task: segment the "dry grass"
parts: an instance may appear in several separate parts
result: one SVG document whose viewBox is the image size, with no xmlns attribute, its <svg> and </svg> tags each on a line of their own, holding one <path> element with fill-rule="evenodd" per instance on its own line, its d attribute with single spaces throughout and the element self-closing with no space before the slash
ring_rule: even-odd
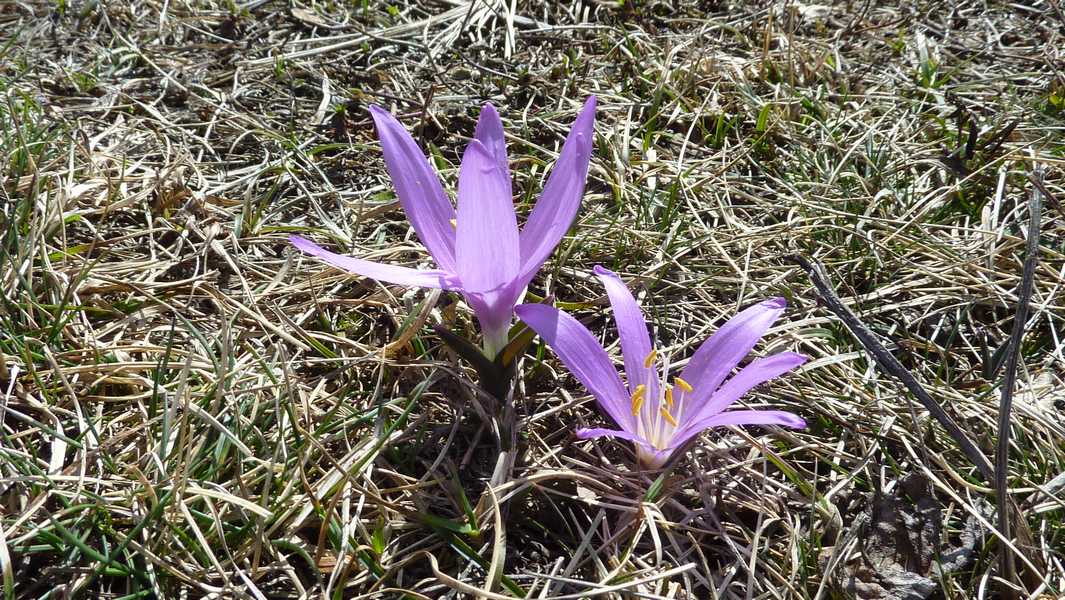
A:
<svg viewBox="0 0 1065 600">
<path fill-rule="evenodd" d="M 7 598 L 331 597 L 453 597 L 825 598 L 872 595 L 871 581 L 903 564 L 932 583 L 898 583 L 919 597 L 972 598 L 1000 591 L 991 484 L 819 302 L 805 274 L 789 257 L 797 252 L 824 262 L 841 296 L 986 452 L 993 456 L 1003 347 L 1009 339 L 1023 262 L 1029 173 L 1043 165 L 1048 192 L 1065 200 L 1063 8 L 1055 2 L 813 5 L 640 2 L 332 2 L 27 2 L 0 4 L 0 145 L 3 174 L 0 225 L 0 560 Z M 465 369 L 430 331 L 433 322 L 473 330 L 469 313 L 452 298 L 354 279 L 297 254 L 284 242 L 289 231 L 394 264 L 429 264 L 394 199 L 365 108 L 374 101 L 392 109 L 432 151 L 449 188 L 481 102 L 501 107 L 522 211 L 531 204 L 581 100 L 594 92 L 601 99 L 590 185 L 577 223 L 531 289 L 586 305 L 577 312 L 611 340 L 613 324 L 589 269 L 599 262 L 626 275 L 652 318 L 659 345 L 683 357 L 737 309 L 769 295 L 787 295 L 791 308 L 757 351 L 799 350 L 813 359 L 800 371 L 748 396 L 747 405 L 790 408 L 811 423 L 803 432 L 725 430 L 709 433 L 666 480 L 636 470 L 627 446 L 574 440 L 574 426 L 604 419 L 549 351 L 536 346 L 525 359 L 517 395 L 525 453 L 509 483 L 488 487 L 497 448 Z M 1065 212 L 1048 198 L 1013 418 L 1010 489 L 1034 538 L 1017 556 L 1031 596 L 1065 594 L 1065 329 Z M 877 535 L 896 521 L 912 532 L 892 542 Z"/>
</svg>

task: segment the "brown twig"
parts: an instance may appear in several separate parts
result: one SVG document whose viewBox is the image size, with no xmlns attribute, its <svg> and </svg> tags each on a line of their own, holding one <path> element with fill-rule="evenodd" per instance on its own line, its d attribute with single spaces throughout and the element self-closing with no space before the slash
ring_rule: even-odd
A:
<svg viewBox="0 0 1065 600">
<path fill-rule="evenodd" d="M 899 379 L 903 384 L 944 428 L 965 454 L 989 482 L 994 480 L 995 475 L 993 466 L 987 458 L 954 420 L 928 393 L 916 379 L 880 342 L 875 336 L 842 302 L 830 284 L 824 268 L 819 262 L 797 255 L 792 259 L 801 266 L 807 273 L 825 304 L 850 330 L 872 356 L 880 368 Z"/>
<path fill-rule="evenodd" d="M 1038 184 L 1030 195 L 1026 254 L 1018 297 L 1018 304 L 1006 358 L 1004 379 L 1001 388 L 1001 397 L 998 419 L 998 437 L 995 458 L 995 485 L 998 510 L 998 527 L 1004 538 L 1011 539 L 1013 515 L 1009 505 L 1007 493 L 1011 411 L 1021 346 L 1024 336 L 1030 300 L 1032 296 L 1039 251 L 1040 223 L 1042 204 L 1041 193 Z M 1000 566 L 1004 577 L 1008 583 L 1018 583 L 1013 553 L 1006 547 L 1002 547 L 1000 555 Z M 1042 170 L 1038 169 L 1033 181 L 1042 179 Z M 1006 596 L 1015 596 L 1013 589 L 1005 589 Z"/>
</svg>

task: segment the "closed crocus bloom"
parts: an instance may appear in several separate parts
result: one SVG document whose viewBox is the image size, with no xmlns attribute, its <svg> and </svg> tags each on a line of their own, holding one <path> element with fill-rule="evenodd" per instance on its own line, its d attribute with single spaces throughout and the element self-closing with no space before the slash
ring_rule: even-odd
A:
<svg viewBox="0 0 1065 600">
<path fill-rule="evenodd" d="M 411 136 L 391 114 L 376 106 L 371 107 L 387 167 L 401 205 L 419 238 L 434 259 L 438 269 L 422 270 L 388 265 L 333 253 L 302 237 L 290 236 L 290 242 L 302 251 L 355 274 L 397 284 L 452 290 L 461 293 L 473 310 L 482 328 L 484 353 L 491 359 L 505 346 L 513 312 L 525 289 L 573 222 L 583 194 L 592 149 L 596 100 L 593 96 L 586 101 L 571 130 L 541 194 L 522 229 L 517 226 L 502 123 L 496 109 L 487 103 L 481 111 L 474 137 L 465 150 L 459 172 L 456 209 L 452 205 L 428 159 Z"/>
<path fill-rule="evenodd" d="M 805 428 L 805 420 L 789 412 L 761 410 L 725 411 L 744 394 L 757 385 L 781 375 L 805 362 L 806 358 L 796 353 L 786 352 L 754 360 L 729 379 L 729 374 L 750 351 L 786 307 L 783 297 L 765 300 L 741 312 L 727 322 L 697 350 L 681 373 L 671 379 L 670 366 L 652 347 L 645 320 L 632 294 L 615 273 L 597 266 L 594 271 L 605 287 L 613 309 L 622 351 L 628 386 L 624 384 L 603 348 L 583 325 L 566 313 L 547 305 L 527 304 L 516 307 L 518 317 L 539 334 L 580 382 L 592 393 L 601 408 L 617 425 L 618 429 L 578 429 L 577 436 L 584 439 L 607 436 L 634 441 L 640 465 L 650 469 L 660 468 L 678 448 L 708 428 L 727 425 L 780 425 L 793 428 Z"/>
</svg>

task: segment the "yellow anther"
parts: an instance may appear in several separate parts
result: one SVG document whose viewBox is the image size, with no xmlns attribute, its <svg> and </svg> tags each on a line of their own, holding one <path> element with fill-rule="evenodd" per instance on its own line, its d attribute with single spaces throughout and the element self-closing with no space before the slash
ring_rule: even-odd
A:
<svg viewBox="0 0 1065 600">
<path fill-rule="evenodd" d="M 668 407 L 672 409 L 674 404 L 673 392 L 673 388 L 671 386 L 667 386 L 665 390 L 665 399 Z"/>
<path fill-rule="evenodd" d="M 693 392 L 693 387 L 686 381 L 680 377 L 675 377 L 674 380 L 676 385 L 681 388 L 684 392 L 689 393 Z"/>
<path fill-rule="evenodd" d="M 644 362 L 644 368 L 650 368 L 657 358 L 657 351 L 653 348 L 650 353 L 645 357 Z"/>
<path fill-rule="evenodd" d="M 645 397 L 646 385 L 640 383 L 636 388 L 631 397 L 632 407 L 632 415 L 634 416 L 638 415 L 644 401 Z"/>
<path fill-rule="evenodd" d="M 632 410 L 632 415 L 635 416 L 639 415 L 642 405 L 644 401 L 644 396 L 640 396 L 633 399 Z"/>
<path fill-rule="evenodd" d="M 453 218 L 449 222 L 452 228 L 457 230 L 457 220 Z"/>
<path fill-rule="evenodd" d="M 665 418 L 668 423 L 674 427 L 678 426 L 676 419 L 669 413 L 665 406 L 660 407 L 660 414 Z"/>
</svg>

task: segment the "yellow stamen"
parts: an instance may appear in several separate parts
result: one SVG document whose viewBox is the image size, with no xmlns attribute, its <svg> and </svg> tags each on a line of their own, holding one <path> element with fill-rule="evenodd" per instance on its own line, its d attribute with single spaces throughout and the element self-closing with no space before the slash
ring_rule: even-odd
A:
<svg viewBox="0 0 1065 600">
<path fill-rule="evenodd" d="M 450 219 L 450 224 L 453 229 L 457 229 L 457 220 L 455 219 Z"/>
<path fill-rule="evenodd" d="M 676 385 L 681 388 L 684 392 L 689 393 L 693 392 L 693 387 L 686 381 L 680 377 L 675 377 L 674 380 Z"/>
<path fill-rule="evenodd" d="M 668 408 L 672 409 L 674 404 L 673 391 L 672 387 L 667 386 L 665 390 L 665 398 Z"/>
<path fill-rule="evenodd" d="M 678 426 L 676 419 L 671 415 L 665 407 L 660 407 L 660 414 L 665 418 L 668 423 L 674 427 Z"/>
<path fill-rule="evenodd" d="M 653 348 L 650 353 L 646 357 L 644 360 L 644 368 L 650 368 L 657 358 L 657 351 Z"/>
<path fill-rule="evenodd" d="M 646 385 L 640 383 L 636 388 L 631 397 L 632 405 L 632 415 L 634 416 L 638 415 L 645 398 Z"/>
</svg>

